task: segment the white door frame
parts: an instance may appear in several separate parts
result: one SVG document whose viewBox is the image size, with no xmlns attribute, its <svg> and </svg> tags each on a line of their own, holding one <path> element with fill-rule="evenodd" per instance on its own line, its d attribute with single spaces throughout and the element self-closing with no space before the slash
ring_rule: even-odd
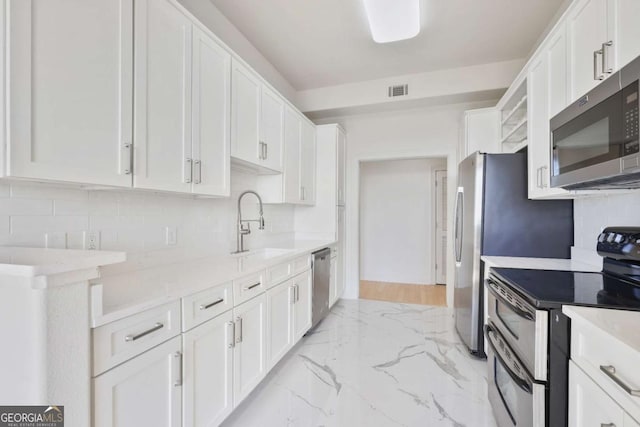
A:
<svg viewBox="0 0 640 427">
<path fill-rule="evenodd" d="M 360 256 L 359 252 L 360 238 L 360 171 L 361 163 L 374 161 L 443 158 L 447 159 L 448 194 L 447 203 L 448 217 L 447 238 L 447 254 L 451 254 L 453 250 L 452 246 L 451 225 L 453 200 L 455 189 L 455 183 L 457 179 L 457 155 L 444 147 L 441 153 L 432 152 L 432 146 L 425 149 L 408 150 L 400 152 L 359 155 L 352 159 L 347 159 L 347 190 L 345 240 L 346 254 L 345 266 L 346 272 L 346 286 L 344 297 L 354 299 L 359 297 L 360 268 L 359 264 Z M 453 301 L 453 266 L 451 262 L 452 256 L 447 256 L 447 305 L 452 307 Z"/>
<path fill-rule="evenodd" d="M 442 247 L 441 243 L 442 233 L 448 231 L 447 221 L 449 216 L 445 214 L 445 221 L 438 222 L 438 217 L 441 210 L 440 204 L 447 202 L 446 196 L 442 202 L 440 199 L 441 183 L 438 178 L 440 176 L 442 180 L 448 183 L 447 174 L 447 170 L 445 169 L 434 168 L 433 173 L 434 191 L 433 195 L 434 221 L 434 246 L 433 251 L 435 260 L 434 273 L 434 284 L 439 284 L 446 283 L 447 271 L 446 263 L 448 258 L 446 249 L 444 250 L 444 254 L 440 254 Z M 443 255 L 445 261 L 443 264 L 440 259 L 440 255 Z M 440 280 L 440 277 L 444 277 L 445 280 Z"/>
</svg>

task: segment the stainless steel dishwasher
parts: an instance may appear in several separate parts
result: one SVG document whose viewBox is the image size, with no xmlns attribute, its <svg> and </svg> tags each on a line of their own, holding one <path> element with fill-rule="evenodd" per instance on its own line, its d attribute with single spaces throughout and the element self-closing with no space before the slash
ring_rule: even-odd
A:
<svg viewBox="0 0 640 427">
<path fill-rule="evenodd" d="M 312 265 L 313 277 L 312 288 L 313 292 L 312 297 L 312 329 L 329 313 L 330 274 L 330 258 L 331 252 L 329 248 L 325 248 L 312 254 Z"/>
</svg>

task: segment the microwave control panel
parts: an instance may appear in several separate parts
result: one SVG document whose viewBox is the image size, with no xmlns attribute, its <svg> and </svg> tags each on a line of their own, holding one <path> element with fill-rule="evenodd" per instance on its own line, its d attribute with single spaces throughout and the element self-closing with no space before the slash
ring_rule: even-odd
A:
<svg viewBox="0 0 640 427">
<path fill-rule="evenodd" d="M 625 155 L 633 154 L 639 152 L 639 125 L 640 121 L 639 108 L 640 103 L 639 98 L 639 92 L 638 81 L 636 81 L 629 85 L 622 90 L 623 106 L 623 133 L 625 142 L 624 147 Z"/>
</svg>

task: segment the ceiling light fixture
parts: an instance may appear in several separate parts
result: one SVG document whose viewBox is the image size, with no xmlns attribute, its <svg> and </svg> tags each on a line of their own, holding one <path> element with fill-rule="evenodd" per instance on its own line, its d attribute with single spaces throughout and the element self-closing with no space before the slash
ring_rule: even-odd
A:
<svg viewBox="0 0 640 427">
<path fill-rule="evenodd" d="M 373 40 L 378 43 L 385 43 L 409 39 L 418 35 L 420 31 L 420 0 L 363 0 Z"/>
</svg>

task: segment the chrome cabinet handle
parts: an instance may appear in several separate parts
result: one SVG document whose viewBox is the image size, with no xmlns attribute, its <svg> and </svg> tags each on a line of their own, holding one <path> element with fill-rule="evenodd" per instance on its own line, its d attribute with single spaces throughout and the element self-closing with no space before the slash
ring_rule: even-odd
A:
<svg viewBox="0 0 640 427">
<path fill-rule="evenodd" d="M 175 387 L 179 387 L 183 385 L 182 368 L 182 354 L 181 352 L 177 352 L 173 354 L 174 370 L 174 372 L 177 372 L 177 376 L 176 374 L 173 374 L 177 377 L 175 378 L 173 384 Z"/>
<path fill-rule="evenodd" d="M 123 152 L 122 167 L 122 174 L 128 175 L 132 173 L 133 167 L 133 151 L 132 153 L 133 148 L 132 143 L 127 142 L 122 145 Z"/>
<path fill-rule="evenodd" d="M 603 427 L 615 427 L 617 426 L 613 423 L 601 423 L 600 426 Z"/>
<path fill-rule="evenodd" d="M 191 158 L 186 158 L 185 161 L 185 166 L 184 179 L 185 183 L 190 183 L 192 182 L 193 170 L 193 162 Z"/>
<path fill-rule="evenodd" d="M 292 285 L 289 287 L 290 291 L 290 300 L 291 304 L 294 304 L 296 302 L 295 295 L 295 285 Z"/>
<path fill-rule="evenodd" d="M 602 72 L 605 73 L 610 74 L 614 71 L 613 70 L 608 64 L 609 60 L 608 54 L 609 48 L 613 45 L 613 41 L 608 41 L 604 43 L 603 42 L 601 50 L 602 54 Z"/>
<path fill-rule="evenodd" d="M 193 162 L 194 166 L 194 174 L 193 172 L 194 180 L 194 184 L 201 184 L 202 180 L 201 178 L 202 174 L 201 160 L 196 160 Z"/>
<path fill-rule="evenodd" d="M 604 75 L 598 73 L 598 55 L 602 55 L 603 53 L 602 49 L 593 52 L 593 74 L 594 80 L 602 80 L 604 79 Z"/>
<path fill-rule="evenodd" d="M 244 289 L 245 291 L 250 290 L 256 287 L 261 285 L 261 282 L 259 282 L 249 286 L 245 286 Z"/>
<path fill-rule="evenodd" d="M 296 302 L 300 301 L 299 300 L 299 285 L 296 284 L 295 287 Z"/>
<path fill-rule="evenodd" d="M 536 187 L 538 188 L 542 188 L 541 185 L 541 167 L 537 168 L 537 174 Z"/>
<path fill-rule="evenodd" d="M 267 160 L 268 158 L 268 143 L 264 143 L 264 159 Z"/>
<path fill-rule="evenodd" d="M 622 380 L 616 373 L 616 368 L 611 365 L 600 365 L 600 370 L 603 372 L 611 379 L 628 394 L 635 397 L 640 397 L 640 389 L 634 389 L 629 385 Z"/>
<path fill-rule="evenodd" d="M 235 347 L 235 323 L 232 321 L 228 321 L 230 322 L 227 322 L 228 333 L 227 338 L 227 348 L 231 348 Z"/>
<path fill-rule="evenodd" d="M 242 322 L 242 318 L 237 316 L 236 320 L 236 324 L 234 328 L 234 336 L 237 331 L 237 335 L 235 339 L 235 343 L 241 343 L 243 338 L 242 333 L 243 335 Z"/>
<path fill-rule="evenodd" d="M 220 298 L 220 299 L 205 305 L 204 304 L 199 306 L 199 310 L 205 310 L 210 308 L 220 303 L 224 302 L 224 298 Z"/>
<path fill-rule="evenodd" d="M 159 330 L 163 328 L 164 324 L 157 322 L 153 327 L 143 332 L 136 335 L 128 335 L 124 338 L 126 342 L 130 342 L 135 341 L 141 338 Z"/>
</svg>

